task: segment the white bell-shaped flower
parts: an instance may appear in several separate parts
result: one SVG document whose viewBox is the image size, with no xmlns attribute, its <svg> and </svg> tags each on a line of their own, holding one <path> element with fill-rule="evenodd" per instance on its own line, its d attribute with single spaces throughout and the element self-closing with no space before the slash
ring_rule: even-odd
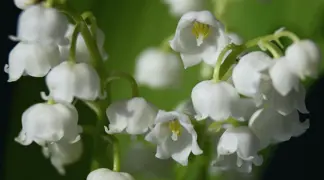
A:
<svg viewBox="0 0 324 180">
<path fill-rule="evenodd" d="M 183 68 L 178 56 L 174 54 L 169 52 L 165 52 L 159 49 L 155 48 L 148 48 L 140 54 L 136 61 L 135 74 L 135 78 L 140 85 L 145 85 L 152 88 L 168 88 L 177 86 L 179 84 Z"/>
<path fill-rule="evenodd" d="M 194 108 L 197 114 L 196 117 L 197 120 L 202 120 L 208 117 L 215 121 L 220 121 L 225 120 L 234 114 L 233 112 L 235 102 L 240 99 L 239 95 L 233 86 L 226 82 L 220 82 L 216 83 L 211 80 L 207 80 L 199 83 L 192 89 L 191 97 Z"/>
<path fill-rule="evenodd" d="M 294 90 L 298 91 L 300 81 L 298 76 L 289 68 L 289 63 L 286 57 L 282 57 L 278 59 L 274 59 L 275 63 L 270 69 L 269 72 L 272 82 L 273 86 L 282 96 L 286 96 L 289 93 Z"/>
<path fill-rule="evenodd" d="M 36 5 L 33 5 L 29 7 L 20 14 L 18 22 L 17 37 L 18 39 L 29 42 L 35 42 L 45 44 L 63 44 L 67 43 L 64 35 L 67 30 L 68 26 L 68 21 L 65 15 L 54 8 L 47 8 L 40 4 Z"/>
<path fill-rule="evenodd" d="M 155 156 L 160 159 L 167 159 L 171 157 L 176 161 L 182 165 L 186 166 L 188 163 L 188 158 L 191 152 L 195 155 L 203 154 L 197 142 L 197 134 L 187 115 L 174 111 L 168 112 L 160 110 L 157 115 L 155 122 L 155 127 L 146 135 L 145 140 L 153 143 L 157 145 L 157 151 Z"/>
<path fill-rule="evenodd" d="M 273 108 L 274 109 L 279 113 L 283 115 L 287 115 L 296 110 L 296 109 L 300 112 L 304 114 L 305 114 L 309 113 L 306 107 L 305 103 L 306 91 L 302 84 L 300 84 L 297 92 L 294 90 L 290 92 L 285 96 L 280 95 L 275 89 L 272 89 L 267 95 L 267 99 L 268 99 L 265 103 L 269 105 L 269 107 Z"/>
<path fill-rule="evenodd" d="M 104 168 L 100 168 L 93 171 L 88 175 L 86 180 L 135 180 L 130 174 L 122 172 L 116 172 L 112 171 L 109 169 Z"/>
<path fill-rule="evenodd" d="M 263 81 L 267 81 L 270 79 L 266 73 L 264 72 L 268 70 L 268 69 L 273 63 L 271 57 L 269 57 L 266 53 L 259 51 L 255 51 L 243 56 L 240 60 L 238 64 L 234 67 L 232 77 L 233 82 L 235 87 L 239 93 L 243 95 L 248 97 L 255 98 L 259 97 L 263 92 L 265 90 Z"/>
<path fill-rule="evenodd" d="M 225 168 L 235 167 L 235 169 L 240 169 L 241 171 L 252 172 L 252 164 L 256 165 L 258 166 L 262 164 L 263 160 L 262 156 L 258 155 L 258 151 L 260 150 L 260 142 L 257 136 L 256 137 L 249 128 L 250 127 L 242 126 L 240 127 L 236 127 L 228 128 L 223 134 L 220 139 L 218 143 L 217 150 L 217 155 L 216 164 L 223 164 Z M 236 158 L 236 160 L 232 161 Z"/>
<path fill-rule="evenodd" d="M 254 113 L 249 122 L 249 127 L 260 140 L 261 142 L 261 147 L 263 148 L 267 147 L 270 143 L 274 143 L 286 141 L 290 139 L 291 137 L 295 137 L 299 136 L 305 132 L 309 127 L 309 120 L 302 122 L 299 121 L 299 115 L 296 110 L 289 114 L 285 116 L 280 114 L 272 108 L 265 108 L 259 110 Z"/>
<path fill-rule="evenodd" d="M 137 97 L 127 100 L 115 101 L 107 108 L 106 113 L 108 117 L 109 121 L 109 128 L 105 127 L 106 132 L 109 134 L 120 133 L 124 131 L 128 133 L 133 135 L 146 133 L 150 127 L 153 126 L 155 118 L 157 113 L 157 109 L 143 98 L 139 97 Z"/>
<path fill-rule="evenodd" d="M 84 100 L 88 100 L 93 101 L 100 97 L 101 88 L 100 87 L 100 80 L 99 76 L 94 68 L 90 65 L 86 63 L 72 63 L 67 61 L 63 62 L 51 70 L 46 77 L 46 83 L 51 95 L 54 100 L 72 102 L 74 97 Z"/>
<path fill-rule="evenodd" d="M 185 68 L 199 64 L 203 60 L 210 65 L 209 61 L 204 59 L 204 57 L 210 57 L 209 55 L 210 53 L 214 54 L 214 47 L 219 45 L 218 39 L 225 34 L 223 29 L 223 25 L 218 22 L 210 11 L 193 11 L 187 13 L 182 16 L 177 26 L 174 38 L 170 41 L 170 45 L 173 50 L 180 53 Z"/>
<path fill-rule="evenodd" d="M 79 141 L 74 143 L 70 143 L 62 141 L 63 142 L 52 143 L 47 146 L 42 147 L 42 151 L 45 157 L 50 159 L 51 163 L 55 167 L 59 174 L 64 175 L 65 175 L 66 172 L 64 167 L 67 165 L 73 164 L 79 160 L 83 152 L 83 145 L 81 140 Z"/>
<path fill-rule="evenodd" d="M 59 51 L 57 45 L 50 45 L 44 46 L 40 44 L 31 44 L 20 42 L 12 49 L 9 55 L 9 65 L 5 65 L 5 72 L 7 72 L 9 76 L 8 82 L 17 81 L 23 74 L 29 75 L 35 77 L 42 77 L 46 75 L 50 70 L 50 69 L 54 67 L 60 63 Z"/>
<path fill-rule="evenodd" d="M 291 71 L 295 73 L 300 79 L 305 79 L 305 77 L 311 77 L 316 78 L 318 75 L 320 67 L 321 55 L 320 49 L 317 46 L 313 41 L 309 40 L 302 40 L 297 42 L 296 42 L 289 46 L 285 52 L 285 56 Z"/>
<path fill-rule="evenodd" d="M 14 0 L 14 4 L 15 4 L 17 8 L 21 9 L 25 9 L 32 5 L 33 3 L 34 5 L 35 0 Z"/>
<path fill-rule="evenodd" d="M 79 62 L 90 63 L 91 57 L 90 53 L 84 40 L 82 35 L 79 33 L 77 37 L 76 52 L 75 57 L 76 55 L 76 61 Z M 97 28 L 96 31 L 96 39 L 97 45 L 102 56 L 103 60 L 107 60 L 108 56 L 105 51 L 104 49 L 105 35 L 101 29 Z M 70 44 L 66 45 L 59 46 L 61 54 L 61 57 L 63 60 L 68 59 L 70 50 Z M 68 29 L 65 35 L 66 38 L 70 41 L 72 40 L 72 36 L 74 29 L 74 25 L 70 24 L 68 27 Z"/>
<path fill-rule="evenodd" d="M 176 17 L 183 15 L 183 14 L 188 12 L 191 11 L 201 10 L 203 7 L 205 3 L 204 0 L 164 0 L 164 3 L 168 5 L 169 5 L 170 11 L 170 13 L 174 16 L 178 16 Z"/>
<path fill-rule="evenodd" d="M 38 144 L 43 146 L 47 144 L 60 141 L 64 141 L 70 143 L 77 142 L 80 138 L 79 134 L 80 130 L 78 123 L 78 115 L 77 111 L 75 107 L 69 104 L 58 103 L 54 104 L 39 103 L 34 105 L 30 107 L 23 113 L 22 118 L 22 129 L 19 135 L 15 140 L 19 143 L 23 145 L 30 145 L 33 141 Z"/>
</svg>

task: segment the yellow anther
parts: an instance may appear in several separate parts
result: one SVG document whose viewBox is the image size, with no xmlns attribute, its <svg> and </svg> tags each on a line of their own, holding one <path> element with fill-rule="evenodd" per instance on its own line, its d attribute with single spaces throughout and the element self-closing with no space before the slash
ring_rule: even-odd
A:
<svg viewBox="0 0 324 180">
<path fill-rule="evenodd" d="M 196 39 L 198 39 L 202 37 L 204 40 L 207 36 L 208 38 L 208 36 L 210 32 L 210 26 L 208 24 L 204 24 L 196 21 L 193 24 L 192 32 L 196 37 Z"/>
<path fill-rule="evenodd" d="M 181 125 L 178 120 L 174 120 L 170 122 L 169 123 L 169 127 L 172 132 L 173 133 L 177 135 L 178 136 L 182 135 L 181 134 Z"/>
</svg>

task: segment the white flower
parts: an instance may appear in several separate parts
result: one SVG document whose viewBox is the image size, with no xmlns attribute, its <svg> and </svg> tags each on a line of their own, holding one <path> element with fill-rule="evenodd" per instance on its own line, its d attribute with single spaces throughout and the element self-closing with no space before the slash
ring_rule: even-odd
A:
<svg viewBox="0 0 324 180">
<path fill-rule="evenodd" d="M 42 151 L 44 155 L 46 158 L 50 158 L 52 164 L 61 175 L 65 175 L 65 166 L 76 162 L 79 160 L 83 152 L 83 145 L 81 139 L 80 141 L 70 144 L 72 143 L 64 142 L 65 141 L 54 143 L 48 144 L 48 146 L 42 147 Z"/>
<path fill-rule="evenodd" d="M 123 100 L 114 102 L 107 108 L 106 113 L 108 117 L 109 121 L 109 130 L 105 127 L 106 132 L 109 134 L 120 133 L 124 131 L 130 134 L 142 134 L 146 132 L 154 123 L 157 112 L 156 108 L 151 104 L 147 102 L 144 98 L 137 97 L 127 100 Z"/>
<path fill-rule="evenodd" d="M 299 136 L 305 132 L 309 127 L 309 119 L 304 122 L 300 122 L 298 113 L 296 110 L 285 116 L 280 114 L 271 108 L 265 108 L 259 110 L 254 113 L 249 122 L 249 126 L 251 129 L 257 136 L 261 141 L 261 147 L 263 148 L 267 147 L 270 143 L 274 143 L 286 141 L 290 139 L 291 137 L 295 137 Z"/>
<path fill-rule="evenodd" d="M 197 142 L 197 134 L 187 115 L 175 111 L 167 112 L 160 110 L 157 115 L 155 122 L 155 126 L 150 133 L 146 135 L 145 140 L 157 144 L 157 151 L 155 156 L 160 159 L 166 159 L 171 157 L 176 161 L 184 166 L 188 164 L 188 158 L 191 152 L 196 155 L 202 154 L 202 151 L 199 146 Z"/>
<path fill-rule="evenodd" d="M 171 48 L 175 51 L 180 52 L 181 57 L 185 68 L 196 65 L 202 61 L 202 58 L 206 63 L 210 64 L 210 60 L 207 58 L 212 58 L 215 53 L 215 48 L 219 48 L 219 44 L 223 44 L 223 40 L 217 40 L 221 38 L 227 39 L 227 37 L 224 38 L 225 34 L 223 29 L 223 25 L 218 22 L 212 14 L 208 11 L 201 11 L 197 12 L 193 11 L 187 13 L 182 16 L 178 24 L 174 38 L 170 42 Z"/>
<path fill-rule="evenodd" d="M 14 0 L 14 4 L 15 4 L 17 8 L 21 9 L 25 9 L 29 7 L 30 5 L 34 4 L 35 0 Z"/>
<path fill-rule="evenodd" d="M 21 13 L 19 17 L 18 24 L 18 28 L 17 33 L 18 39 L 29 42 L 35 42 L 48 44 L 52 43 L 59 44 L 65 44 L 66 42 L 64 35 L 68 27 L 68 21 L 66 17 L 60 12 L 54 8 L 46 8 L 39 4 L 40 5 L 33 5 L 28 8 Z"/>
<path fill-rule="evenodd" d="M 50 143 L 61 141 L 65 141 L 71 143 L 78 141 L 80 137 L 79 134 L 80 129 L 78 125 L 78 115 L 77 111 L 73 105 L 67 104 L 58 103 L 54 104 L 38 103 L 30 107 L 23 113 L 22 118 L 22 129 L 19 135 L 15 140 L 19 143 L 23 145 L 30 145 L 33 141 L 38 144 L 43 146 Z"/>
<path fill-rule="evenodd" d="M 283 115 L 287 115 L 296 110 L 296 109 L 300 112 L 304 114 L 305 114 L 309 113 L 306 107 L 305 102 L 306 91 L 302 84 L 299 84 L 299 86 L 298 91 L 292 91 L 290 92 L 285 96 L 280 95 L 276 90 L 272 89 L 267 95 L 267 99 L 268 99 L 265 103 L 269 105 L 269 107 L 270 107 L 274 109 L 279 113 Z"/>
<path fill-rule="evenodd" d="M 203 1 L 205 0 L 163 0 L 166 5 L 167 3 L 170 7 L 170 13 L 175 16 L 180 16 L 187 12 L 197 10 L 201 10 L 203 7 L 205 2 Z"/>
<path fill-rule="evenodd" d="M 208 117 L 215 121 L 221 121 L 226 119 L 233 115 L 233 111 L 234 103 L 240 98 L 239 95 L 233 86 L 226 82 L 220 82 L 216 83 L 211 80 L 207 80 L 199 83 L 192 89 L 191 97 L 194 108 L 197 114 L 196 117 L 197 120 L 202 120 Z"/>
<path fill-rule="evenodd" d="M 294 91 L 292 90 L 298 91 L 300 81 L 298 76 L 289 68 L 289 63 L 286 57 L 280 57 L 282 58 L 275 59 L 275 64 L 270 68 L 269 72 L 272 82 L 273 86 L 282 96 L 286 96 L 289 92 Z"/>
<path fill-rule="evenodd" d="M 314 42 L 310 40 L 302 40 L 297 42 L 296 42 L 289 46 L 286 51 L 285 54 L 286 59 L 288 63 L 288 65 L 291 71 L 297 75 L 301 79 L 305 79 L 305 77 L 311 77 L 316 78 L 318 75 L 320 67 L 321 54 L 320 50 Z"/>
<path fill-rule="evenodd" d="M 176 86 L 179 82 L 181 77 L 182 69 L 183 69 L 181 63 L 179 59 L 175 54 L 167 52 L 163 52 L 163 51 L 156 48 L 148 48 L 140 54 L 136 61 L 135 74 L 135 78 L 139 84 L 148 86 L 152 88 L 167 88 L 171 86 Z"/>
<path fill-rule="evenodd" d="M 46 46 L 39 44 L 33 43 L 35 44 L 31 44 L 20 42 L 12 49 L 9 55 L 9 65 L 5 65 L 5 70 L 9 75 L 8 82 L 17 81 L 22 75 L 26 74 L 35 77 L 42 77 L 46 75 L 50 70 L 52 68 L 60 63 L 59 51 L 57 45 L 46 45 Z"/>
<path fill-rule="evenodd" d="M 233 70 L 232 79 L 235 87 L 239 93 L 245 96 L 253 98 L 259 98 L 264 92 L 268 88 L 265 88 L 267 84 L 266 82 L 270 79 L 267 73 L 268 69 L 273 63 L 271 58 L 265 53 L 260 51 L 256 51 L 243 56 Z"/>
<path fill-rule="evenodd" d="M 112 171 L 109 169 L 104 168 L 100 168 L 93 171 L 88 175 L 86 180 L 134 180 L 134 179 L 130 174 L 122 172 L 116 172 Z"/>
<path fill-rule="evenodd" d="M 80 99 L 93 101 L 99 98 L 101 89 L 100 88 L 100 80 L 99 76 L 93 67 L 86 63 L 76 63 L 76 64 L 69 62 L 63 62 L 57 66 L 50 71 L 46 77 L 46 83 L 50 91 L 50 94 L 53 98 L 55 100 L 70 102 L 72 102 L 74 97 Z"/>
<path fill-rule="evenodd" d="M 218 143 L 217 149 L 217 153 L 216 165 L 221 165 L 224 169 L 233 168 L 237 169 L 241 171 L 250 172 L 252 171 L 252 164 L 257 165 L 257 166 L 261 165 L 263 161 L 262 156 L 257 155 L 260 148 L 260 142 L 258 138 L 253 133 L 249 128 L 245 126 L 240 127 L 233 127 L 226 130 L 221 137 Z"/>
<path fill-rule="evenodd" d="M 90 63 L 91 58 L 90 53 L 87 47 L 82 35 L 79 33 L 77 37 L 76 52 L 76 61 L 79 62 Z M 103 59 L 106 60 L 108 56 L 107 55 L 103 47 L 104 46 L 105 36 L 102 30 L 98 28 L 97 27 L 96 35 L 96 39 L 97 45 L 101 54 Z M 66 59 L 68 59 L 70 50 L 70 44 L 66 45 L 59 46 L 61 54 L 61 58 L 65 60 Z M 67 31 L 65 35 L 66 38 L 70 41 L 72 40 L 72 36 L 74 29 L 74 25 L 70 24 Z"/>
</svg>

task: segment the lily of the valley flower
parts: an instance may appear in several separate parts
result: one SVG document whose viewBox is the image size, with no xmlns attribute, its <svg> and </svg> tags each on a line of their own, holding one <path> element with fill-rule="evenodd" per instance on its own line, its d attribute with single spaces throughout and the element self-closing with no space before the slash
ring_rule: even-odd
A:
<svg viewBox="0 0 324 180">
<path fill-rule="evenodd" d="M 70 143 L 77 142 L 80 138 L 79 134 L 80 130 L 78 123 L 78 115 L 77 111 L 73 105 L 60 103 L 52 104 L 40 103 L 32 106 L 25 111 L 22 116 L 22 129 L 19 135 L 15 140 L 19 143 L 23 145 L 30 145 L 33 141 L 39 145 L 44 146 L 49 143 L 52 143 L 60 141 L 64 141 Z"/>
<path fill-rule="evenodd" d="M 262 156 L 258 155 L 258 151 L 260 150 L 260 142 L 257 136 L 256 137 L 249 128 L 245 126 L 239 127 L 232 127 L 227 129 L 223 134 L 220 139 L 218 143 L 217 149 L 217 153 L 216 165 L 220 166 L 225 169 L 235 168 L 241 171 L 250 172 L 252 171 L 252 164 L 256 165 L 258 166 L 262 164 L 263 160 Z"/>
<path fill-rule="evenodd" d="M 296 42 L 289 46 L 286 51 L 285 54 L 286 59 L 288 63 L 288 65 L 291 71 L 297 75 L 300 79 L 305 79 L 305 77 L 310 77 L 315 78 L 318 76 L 320 64 L 321 56 L 320 50 L 314 42 L 310 40 L 302 40 L 297 42 Z"/>
<path fill-rule="evenodd" d="M 201 11 L 197 12 L 193 11 L 187 13 L 182 16 L 178 24 L 175 34 L 174 38 L 170 41 L 170 45 L 172 49 L 180 53 L 185 68 L 199 64 L 203 59 L 206 63 L 210 64 L 210 60 L 207 58 L 213 58 L 215 53 L 215 48 L 219 48 L 220 46 L 219 38 L 223 38 L 225 35 L 223 25 L 218 21 L 215 18 L 209 11 Z"/>
<path fill-rule="evenodd" d="M 226 82 L 220 82 L 216 83 L 211 80 L 207 80 L 199 83 L 192 89 L 191 97 L 194 108 L 197 114 L 196 117 L 197 120 L 202 120 L 208 117 L 215 121 L 220 121 L 225 120 L 234 114 L 233 111 L 235 102 L 239 100 L 239 95 L 233 86 Z"/>
<path fill-rule="evenodd" d="M 164 3 L 169 5 L 170 11 L 171 14 L 175 16 L 180 16 L 190 11 L 201 10 L 204 5 L 204 0 L 164 0 Z"/>
<path fill-rule="evenodd" d="M 79 33 L 77 37 L 76 52 L 76 61 L 79 62 L 90 63 L 91 58 L 90 53 L 87 47 L 82 35 Z M 96 39 L 97 45 L 102 56 L 103 60 L 107 60 L 108 57 L 103 47 L 104 46 L 105 36 L 102 30 L 98 28 L 96 30 Z M 65 60 L 66 59 L 68 59 L 70 50 L 70 44 L 66 45 L 59 46 L 61 54 L 61 58 Z M 70 41 L 72 40 L 72 36 L 74 29 L 74 25 L 70 24 L 67 31 L 65 35 L 66 38 Z"/>
<path fill-rule="evenodd" d="M 74 143 L 70 143 L 62 141 L 63 142 L 52 143 L 47 146 L 42 147 L 42 151 L 45 157 L 50 159 L 51 163 L 55 167 L 59 174 L 64 175 L 65 175 L 66 172 L 64 167 L 73 163 L 77 162 L 80 158 L 83 152 L 83 145 L 81 140 L 79 141 Z"/>
<path fill-rule="evenodd" d="M 116 172 L 112 171 L 109 169 L 104 168 L 100 168 L 93 171 L 88 175 L 86 180 L 134 180 L 134 179 L 130 174 L 122 172 Z"/>
<path fill-rule="evenodd" d="M 52 68 L 60 63 L 59 51 L 57 45 L 50 45 L 44 46 L 40 44 L 35 43 L 31 44 L 23 42 L 20 42 L 12 49 L 9 55 L 9 65 L 5 65 L 5 70 L 9 76 L 8 82 L 16 81 L 24 74 L 26 74 L 35 77 L 42 77 L 46 75 L 50 70 Z"/>
<path fill-rule="evenodd" d="M 135 78 L 139 84 L 148 86 L 152 88 L 167 88 L 175 86 L 179 83 L 181 76 L 182 70 L 182 66 L 178 56 L 169 52 L 165 52 L 156 48 L 148 48 L 140 54 L 137 59 L 135 71 Z"/>
<path fill-rule="evenodd" d="M 124 131 L 130 134 L 142 134 L 148 131 L 149 127 L 151 127 L 154 123 L 155 118 L 157 113 L 157 109 L 143 98 L 139 97 L 136 97 L 129 100 L 123 100 L 114 102 L 107 108 L 106 113 L 108 117 L 109 121 L 109 128 L 105 127 L 106 132 L 109 134 L 120 133 Z"/>
<path fill-rule="evenodd" d="M 68 21 L 66 17 L 60 12 L 54 8 L 47 8 L 40 4 L 36 5 L 33 5 L 29 7 L 22 12 L 19 17 L 18 23 L 17 38 L 23 41 L 39 43 L 46 44 L 63 44 L 67 43 L 64 35 L 67 30 L 68 26 Z"/>
<path fill-rule="evenodd" d="M 269 67 L 273 64 L 272 58 L 265 53 L 260 51 L 256 51 L 243 56 L 233 70 L 232 79 L 235 87 L 239 93 L 245 96 L 253 98 L 259 100 L 262 95 L 268 90 L 268 82 L 270 79 L 267 72 Z"/>
<path fill-rule="evenodd" d="M 171 157 L 176 161 L 184 166 L 188 164 L 188 158 L 191 152 L 196 155 L 202 154 L 202 151 L 199 146 L 197 142 L 197 134 L 187 115 L 174 111 L 168 112 L 160 110 L 157 115 L 155 122 L 155 126 L 150 133 L 146 135 L 145 140 L 157 144 L 157 151 L 155 156 L 160 159 L 167 159 Z"/>
<path fill-rule="evenodd" d="M 84 100 L 88 100 L 93 101 L 100 97 L 101 88 L 100 87 L 100 80 L 99 76 L 94 68 L 90 65 L 86 63 L 79 63 L 63 62 L 57 66 L 50 71 L 46 77 L 46 83 L 49 89 L 50 93 L 54 100 L 72 102 L 74 98 L 78 98 Z"/>
<path fill-rule="evenodd" d="M 289 114 L 285 116 L 280 114 L 271 108 L 265 108 L 259 110 L 254 113 L 249 122 L 249 127 L 260 140 L 261 142 L 261 147 L 263 148 L 267 147 L 271 143 L 276 143 L 286 141 L 290 139 L 291 137 L 295 137 L 299 136 L 305 132 L 309 127 L 309 119 L 304 122 L 300 122 L 298 113 L 296 110 Z"/>
</svg>

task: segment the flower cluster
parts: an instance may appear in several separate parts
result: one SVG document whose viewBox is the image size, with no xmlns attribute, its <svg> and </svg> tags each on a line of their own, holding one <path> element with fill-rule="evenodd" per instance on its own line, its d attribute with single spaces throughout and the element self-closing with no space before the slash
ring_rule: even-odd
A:
<svg viewBox="0 0 324 180">
<path fill-rule="evenodd" d="M 134 78 L 127 73 L 108 73 L 99 65 L 104 65 L 107 55 L 103 47 L 105 39 L 104 33 L 98 28 L 91 12 L 80 15 L 70 14 L 75 24 L 69 24 L 66 16 L 57 10 L 62 7 L 44 2 L 26 3 L 29 1 L 15 0 L 16 5 L 23 10 L 19 18 L 17 35 L 11 39 L 19 42 L 9 54 L 9 64 L 4 67 L 9 76 L 9 82 L 17 81 L 22 76 L 45 77 L 49 93 L 48 97 L 41 93 L 45 101 L 31 106 L 22 114 L 22 129 L 15 141 L 26 146 L 34 142 L 42 147 L 43 152 L 60 174 L 65 174 L 64 166 L 76 162 L 82 154 L 83 145 L 80 135 L 83 131 L 82 127 L 78 122 L 78 112 L 74 105 L 78 101 L 82 101 L 95 111 L 99 120 L 90 133 L 94 136 L 94 147 L 99 140 L 112 143 L 114 147 L 114 159 L 113 170 L 102 167 L 93 171 L 88 175 L 87 180 L 134 180 L 132 176 L 126 173 L 120 172 L 118 144 L 116 134 L 143 135 L 145 140 L 156 146 L 155 158 L 164 159 L 171 158 L 185 167 L 190 163 L 189 159 L 190 155 L 201 155 L 204 151 L 204 142 L 199 140 L 212 137 L 214 133 L 221 134 L 220 138 L 213 139 L 217 144 L 215 158 L 206 162 L 225 170 L 233 169 L 243 172 L 251 172 L 253 164 L 259 166 L 264 161 L 259 152 L 272 144 L 283 142 L 302 134 L 309 128 L 309 121 L 300 122 L 298 113 L 309 113 L 304 102 L 306 91 L 301 82 L 307 78 L 316 78 L 321 57 L 318 47 L 310 40 L 301 40 L 294 34 L 288 31 L 281 31 L 243 43 L 237 35 L 225 31 L 224 25 L 220 22 L 208 11 L 193 11 L 185 13 L 180 19 L 173 37 L 163 43 L 163 47 L 167 44 L 168 48 L 151 48 L 142 53 L 138 59 Z M 192 88 L 191 97 L 173 110 L 167 111 L 157 107 L 138 94 L 137 82 L 155 88 L 167 87 L 178 84 L 181 70 L 203 63 L 213 68 L 213 77 L 199 82 Z M 111 102 L 107 96 L 110 82 L 122 78 L 127 79 L 132 85 L 133 97 Z M 279 42 L 282 37 L 289 37 L 294 42 L 286 48 Z M 252 46 L 260 46 L 260 51 L 249 51 Z M 170 51 L 180 53 L 180 57 Z M 106 118 L 108 125 L 102 124 Z"/>
</svg>

